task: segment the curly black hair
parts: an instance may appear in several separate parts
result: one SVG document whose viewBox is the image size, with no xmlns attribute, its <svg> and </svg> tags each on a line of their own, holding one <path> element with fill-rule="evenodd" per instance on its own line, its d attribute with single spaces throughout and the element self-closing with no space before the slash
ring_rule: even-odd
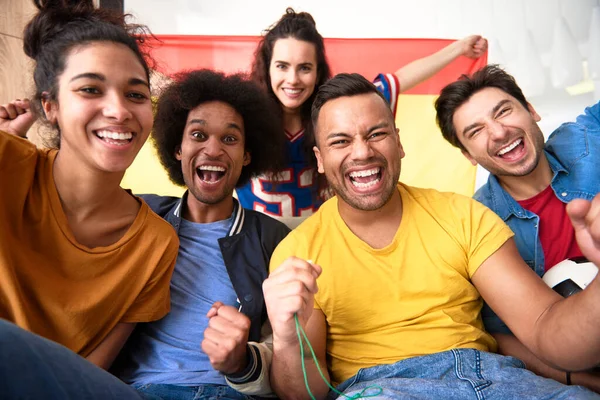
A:
<svg viewBox="0 0 600 400">
<path fill-rule="evenodd" d="M 167 87 L 158 99 L 157 108 L 152 136 L 159 158 L 173 183 L 180 186 L 185 186 L 181 163 L 175 156 L 182 142 L 184 130 L 189 112 L 200 104 L 213 101 L 221 101 L 233 107 L 243 117 L 245 132 L 245 150 L 251 154 L 251 163 L 243 168 L 236 187 L 241 187 L 253 177 L 265 174 L 276 174 L 282 171 L 286 164 L 285 136 L 281 134 L 282 124 L 276 105 L 269 96 L 244 74 L 225 75 L 225 73 L 204 69 L 176 74 L 174 82 Z"/>
</svg>

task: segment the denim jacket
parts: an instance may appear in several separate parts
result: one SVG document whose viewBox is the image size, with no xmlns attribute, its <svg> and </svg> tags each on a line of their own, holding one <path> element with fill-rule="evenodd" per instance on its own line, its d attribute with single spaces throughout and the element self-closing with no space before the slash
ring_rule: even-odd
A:
<svg viewBox="0 0 600 400">
<path fill-rule="evenodd" d="M 577 198 L 591 200 L 600 190 L 600 102 L 585 109 L 584 114 L 577 116 L 576 122 L 564 123 L 552 133 L 545 144 L 544 153 L 548 160 L 553 173 L 551 186 L 557 198 L 566 203 Z M 527 264 L 541 277 L 544 272 L 544 256 L 539 237 L 539 216 L 521 207 L 501 186 L 495 176 L 490 175 L 488 182 L 475 193 L 474 198 L 494 211 L 515 233 L 514 239 L 520 254 Z M 481 312 L 487 331 L 494 333 L 510 333 L 509 329 L 486 304 Z"/>
</svg>

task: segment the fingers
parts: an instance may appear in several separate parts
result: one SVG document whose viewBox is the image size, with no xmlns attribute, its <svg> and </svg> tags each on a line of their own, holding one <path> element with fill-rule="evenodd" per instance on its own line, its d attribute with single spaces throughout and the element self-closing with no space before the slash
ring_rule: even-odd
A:
<svg viewBox="0 0 600 400">
<path fill-rule="evenodd" d="M 207 317 L 210 318 L 218 314 L 218 309 L 222 307 L 223 305 L 223 303 L 219 301 L 218 301 L 214 303 L 207 313 Z"/>
<path fill-rule="evenodd" d="M 5 119 L 11 119 L 9 120 L 15 119 L 19 116 L 29 111 L 30 109 L 29 101 L 27 99 L 23 100 L 18 99 L 14 101 L 6 104 L 0 105 L 0 118 Z"/>
</svg>

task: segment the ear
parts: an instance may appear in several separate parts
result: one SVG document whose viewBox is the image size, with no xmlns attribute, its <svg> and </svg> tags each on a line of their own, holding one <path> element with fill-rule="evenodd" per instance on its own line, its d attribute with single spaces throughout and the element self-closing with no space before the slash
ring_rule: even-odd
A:
<svg viewBox="0 0 600 400">
<path fill-rule="evenodd" d="M 398 145 L 400 159 L 402 159 L 405 157 L 405 153 L 402 146 L 399 134 L 399 128 L 394 129 L 396 130 Z"/>
<path fill-rule="evenodd" d="M 324 172 L 323 161 L 321 156 L 320 151 L 317 146 L 313 146 L 313 151 L 317 160 L 317 169 L 319 173 L 323 174 Z"/>
<path fill-rule="evenodd" d="M 533 106 L 529 103 L 527 103 L 527 108 L 529 112 L 532 116 L 536 122 L 539 122 L 541 120 L 541 116 L 536 112 Z"/>
<path fill-rule="evenodd" d="M 461 152 L 469 161 L 473 166 L 476 166 L 478 164 L 472 156 L 465 150 L 461 150 Z"/>
<path fill-rule="evenodd" d="M 50 100 L 50 94 L 47 92 L 43 92 L 41 98 L 41 102 L 44 113 L 46 118 L 52 125 L 56 124 L 58 109 L 58 105 L 56 101 Z"/>
<path fill-rule="evenodd" d="M 181 146 L 178 146 L 178 147 L 175 153 L 175 158 L 180 161 L 182 160 L 182 157 Z"/>
<path fill-rule="evenodd" d="M 250 152 L 247 151 L 244 153 L 243 166 L 247 166 L 251 161 L 251 156 Z"/>
</svg>

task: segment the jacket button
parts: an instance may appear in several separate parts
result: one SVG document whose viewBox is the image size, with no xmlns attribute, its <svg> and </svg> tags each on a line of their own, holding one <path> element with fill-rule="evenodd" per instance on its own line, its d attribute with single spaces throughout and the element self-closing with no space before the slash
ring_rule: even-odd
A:
<svg viewBox="0 0 600 400">
<path fill-rule="evenodd" d="M 561 195 L 562 197 L 566 197 L 567 195 L 567 193 L 566 192 L 562 192 Z"/>
<path fill-rule="evenodd" d="M 244 296 L 244 300 L 245 302 L 249 302 L 253 300 L 253 296 L 251 294 L 247 294 L 249 295 Z"/>
<path fill-rule="evenodd" d="M 223 245 L 224 248 L 229 248 L 230 246 L 231 245 L 227 242 L 223 243 Z"/>
</svg>

